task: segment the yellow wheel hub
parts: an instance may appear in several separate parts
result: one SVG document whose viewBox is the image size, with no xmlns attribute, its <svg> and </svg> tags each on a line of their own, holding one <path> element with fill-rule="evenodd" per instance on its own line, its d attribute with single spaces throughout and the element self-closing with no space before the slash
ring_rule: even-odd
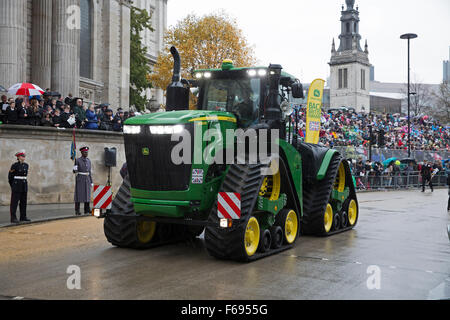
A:
<svg viewBox="0 0 450 320">
<path fill-rule="evenodd" d="M 256 252 L 258 248 L 260 239 L 260 231 L 259 224 L 256 218 L 255 217 L 251 217 L 248 222 L 246 228 L 244 241 L 245 247 L 246 252 L 249 257 L 253 256 Z"/>
<path fill-rule="evenodd" d="M 348 211 L 348 217 L 350 226 L 354 226 L 356 222 L 358 214 L 358 210 L 356 201 L 355 200 L 351 200 Z"/>
<path fill-rule="evenodd" d="M 298 223 L 297 214 L 292 209 L 287 215 L 285 223 L 285 236 L 287 243 L 291 244 L 295 242 L 297 236 L 298 230 Z"/>
<path fill-rule="evenodd" d="M 268 190 L 268 186 L 269 180 L 268 182 L 268 177 L 265 177 L 262 184 L 259 195 L 263 197 L 264 196 L 265 196 Z"/>
<path fill-rule="evenodd" d="M 155 222 L 147 221 L 139 221 L 137 224 L 137 236 L 139 241 L 144 244 L 151 242 L 155 234 L 156 228 L 156 224 Z"/>
<path fill-rule="evenodd" d="M 346 176 L 344 164 L 341 161 L 341 164 L 340 164 L 337 177 L 335 181 L 334 188 L 336 190 L 339 192 L 344 192 L 346 183 Z"/>
<path fill-rule="evenodd" d="M 333 209 L 331 205 L 332 204 L 328 204 L 324 215 L 324 228 L 326 233 L 327 233 L 331 230 L 333 221 Z"/>
<path fill-rule="evenodd" d="M 274 201 L 279 199 L 281 190 L 281 175 L 279 169 L 278 171 L 275 175 L 266 177 L 264 178 L 259 194 L 260 196 L 268 198 L 270 201 Z"/>
</svg>

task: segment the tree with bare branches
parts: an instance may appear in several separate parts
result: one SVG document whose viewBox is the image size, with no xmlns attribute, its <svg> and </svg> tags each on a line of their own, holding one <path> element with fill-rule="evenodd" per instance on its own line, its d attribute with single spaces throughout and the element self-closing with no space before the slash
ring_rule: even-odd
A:
<svg viewBox="0 0 450 320">
<path fill-rule="evenodd" d="M 433 109 L 433 116 L 438 119 L 443 123 L 449 124 L 450 120 L 450 84 L 447 82 L 443 82 L 439 87 L 438 91 L 431 93 L 436 102 L 436 106 Z"/>
<path fill-rule="evenodd" d="M 431 94 L 429 86 L 423 83 L 414 76 L 414 80 L 410 84 L 410 88 L 411 96 L 410 101 L 411 113 L 416 116 L 426 113 L 431 111 Z M 407 87 L 407 83 L 403 91 L 406 97 L 405 99 L 407 104 L 408 85 Z"/>
</svg>

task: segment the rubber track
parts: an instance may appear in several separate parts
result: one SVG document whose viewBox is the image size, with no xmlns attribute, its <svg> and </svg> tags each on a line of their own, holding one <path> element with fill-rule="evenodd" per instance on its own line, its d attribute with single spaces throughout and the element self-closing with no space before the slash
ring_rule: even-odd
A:
<svg viewBox="0 0 450 320">
<path fill-rule="evenodd" d="M 131 196 L 130 191 L 130 183 L 127 177 L 125 178 L 121 187 L 120 188 L 113 201 L 111 210 L 106 217 L 104 221 L 104 233 L 108 241 L 115 246 L 123 248 L 142 249 L 146 249 L 177 242 L 184 239 L 184 235 L 183 230 L 178 230 L 179 237 L 163 242 L 158 239 L 158 226 L 157 224 L 156 234 L 152 242 L 143 245 L 137 238 L 137 224 L 139 217 L 135 212 L 133 205 L 130 200 Z M 130 216 L 128 217 L 117 216 L 118 214 Z"/>
<path fill-rule="evenodd" d="M 240 165 L 236 164 L 231 166 L 219 192 L 233 192 L 241 194 L 241 220 L 234 220 L 232 228 L 226 229 L 218 227 L 207 227 L 205 231 L 205 242 L 206 248 L 209 254 L 219 259 L 223 259 L 249 262 L 283 251 L 292 247 L 292 245 L 287 245 L 275 250 L 270 250 L 263 254 L 258 252 L 251 257 L 247 256 L 244 246 L 244 240 L 246 225 L 253 212 L 259 193 L 264 178 L 261 174 L 261 169 L 264 165 Z M 217 199 L 207 220 L 219 226 L 219 218 L 217 212 Z"/>
<path fill-rule="evenodd" d="M 303 187 L 303 205 L 304 211 L 302 229 L 302 234 L 309 235 L 324 236 L 328 236 L 349 230 L 354 227 L 350 227 L 339 230 L 333 230 L 329 233 L 325 233 L 324 228 L 324 214 L 331 195 L 331 192 L 334 186 L 334 182 L 337 176 L 340 163 L 344 160 L 340 155 L 336 154 L 331 161 L 328 170 L 324 179 L 320 181 L 315 181 L 309 184 L 305 183 Z"/>
</svg>

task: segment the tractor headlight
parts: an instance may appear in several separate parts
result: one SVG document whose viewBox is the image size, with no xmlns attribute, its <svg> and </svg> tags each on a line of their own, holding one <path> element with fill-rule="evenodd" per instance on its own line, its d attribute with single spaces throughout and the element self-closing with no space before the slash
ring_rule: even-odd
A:
<svg viewBox="0 0 450 320">
<path fill-rule="evenodd" d="M 258 71 L 258 75 L 262 77 L 267 75 L 267 71 L 263 69 L 261 69 Z"/>
<path fill-rule="evenodd" d="M 196 73 L 195 77 L 198 79 L 201 79 L 203 76 L 203 74 L 201 73 Z"/>
<path fill-rule="evenodd" d="M 249 76 L 253 77 L 257 75 L 257 71 L 253 69 L 252 69 L 248 71 Z"/>
<path fill-rule="evenodd" d="M 151 134 L 160 135 L 164 135 L 164 134 L 168 135 L 177 134 L 181 134 L 184 130 L 184 126 L 182 125 L 176 125 L 174 126 L 150 126 L 150 130 Z"/>
<path fill-rule="evenodd" d="M 94 209 L 93 212 L 93 216 L 99 218 L 101 217 L 101 209 Z"/>
<path fill-rule="evenodd" d="M 212 74 L 209 72 L 205 72 L 204 75 L 205 78 L 207 79 L 211 78 Z"/>
<path fill-rule="evenodd" d="M 141 126 L 130 126 L 126 125 L 128 126 L 124 126 L 123 130 L 124 132 L 124 134 L 140 134 L 141 132 Z"/>
</svg>

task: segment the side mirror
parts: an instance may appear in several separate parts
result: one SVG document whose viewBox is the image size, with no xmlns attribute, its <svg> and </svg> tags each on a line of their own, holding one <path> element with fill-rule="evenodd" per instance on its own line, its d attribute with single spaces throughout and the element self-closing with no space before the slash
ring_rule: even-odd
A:
<svg viewBox="0 0 450 320">
<path fill-rule="evenodd" d="M 295 98 L 302 99 L 304 98 L 304 93 L 302 84 L 298 82 L 297 82 L 291 85 L 292 92 L 292 96 Z"/>
<path fill-rule="evenodd" d="M 189 86 L 192 88 L 198 88 L 200 84 L 198 80 L 188 80 Z"/>
</svg>

